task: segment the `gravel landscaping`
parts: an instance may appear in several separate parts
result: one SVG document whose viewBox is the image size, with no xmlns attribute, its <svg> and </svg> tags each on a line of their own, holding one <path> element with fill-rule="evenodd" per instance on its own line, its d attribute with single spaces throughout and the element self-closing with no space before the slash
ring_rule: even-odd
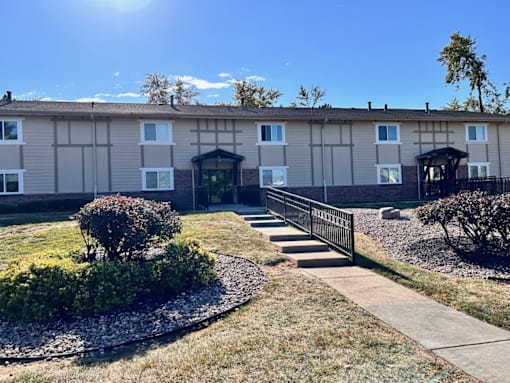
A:
<svg viewBox="0 0 510 383">
<path fill-rule="evenodd" d="M 140 302 L 125 309 L 104 314 L 53 320 L 47 322 L 25 323 L 0 319 L 0 360 L 36 359 L 73 355 L 85 352 L 98 351 L 171 333 L 190 326 L 196 325 L 229 311 L 247 302 L 266 280 L 264 273 L 257 265 L 245 259 L 226 255 L 216 254 L 215 270 L 218 280 L 206 287 L 191 293 L 182 293 L 179 297 L 161 302 Z"/>
<path fill-rule="evenodd" d="M 378 218 L 378 209 L 348 209 L 354 213 L 355 225 L 355 230 L 379 241 L 388 255 L 395 259 L 415 265 L 433 271 L 445 273 L 467 278 L 493 279 L 506 281 L 510 281 L 510 256 L 481 256 L 468 258 L 458 256 L 448 247 L 442 238 L 443 232 L 439 225 L 429 226 L 424 226 L 416 218 L 412 210 L 401 211 L 401 219 L 385 220 Z"/>
</svg>

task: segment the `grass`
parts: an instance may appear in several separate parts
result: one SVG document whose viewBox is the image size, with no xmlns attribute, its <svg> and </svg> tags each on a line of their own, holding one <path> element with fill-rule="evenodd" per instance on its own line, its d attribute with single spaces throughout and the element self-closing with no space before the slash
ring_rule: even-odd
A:
<svg viewBox="0 0 510 383">
<path fill-rule="evenodd" d="M 357 261 L 360 266 L 370 268 L 379 273 L 402 284 L 418 291 L 446 305 L 502 328 L 510 330 L 510 284 L 487 280 L 460 278 L 430 271 L 405 263 L 395 260 L 385 254 L 378 242 L 360 233 L 355 234 Z"/>
<path fill-rule="evenodd" d="M 251 303 L 205 329 L 150 346 L 133 348 L 103 359 L 82 359 L 35 363 L 26 365 L 0 367 L 0 380 L 13 383 L 30 382 L 290 382 L 476 382 L 472 378 L 431 354 L 346 300 L 332 289 L 317 281 L 307 278 L 288 266 L 274 249 L 243 221 L 232 213 L 216 213 L 183 216 L 183 237 L 195 237 L 208 247 L 223 252 L 247 257 L 261 264 L 271 278 Z M 52 242 L 55 238 L 53 232 L 40 223 L 7 227 L 1 230 L 11 230 L 13 235 L 21 235 L 17 232 L 50 233 L 47 241 Z M 75 223 L 64 220 L 46 224 L 72 233 Z M 69 236 L 66 246 L 78 246 L 77 237 Z"/>
</svg>

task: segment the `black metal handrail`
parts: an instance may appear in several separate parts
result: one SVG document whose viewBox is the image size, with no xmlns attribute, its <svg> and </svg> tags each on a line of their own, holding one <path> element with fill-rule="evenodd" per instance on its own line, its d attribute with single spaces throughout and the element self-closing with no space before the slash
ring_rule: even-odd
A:
<svg viewBox="0 0 510 383">
<path fill-rule="evenodd" d="M 502 194 L 510 192 L 510 177 L 498 177 L 491 176 L 487 177 L 476 178 L 462 179 L 457 179 L 456 182 L 457 191 L 466 190 L 477 190 L 486 191 L 489 195 Z"/>
<path fill-rule="evenodd" d="M 278 189 L 272 188 L 266 188 L 266 203 L 268 211 L 282 218 L 287 222 L 304 230 L 310 234 L 310 236 L 319 239 L 348 256 L 353 264 L 355 255 L 354 248 L 354 221 L 353 214 L 333 206 Z"/>
</svg>

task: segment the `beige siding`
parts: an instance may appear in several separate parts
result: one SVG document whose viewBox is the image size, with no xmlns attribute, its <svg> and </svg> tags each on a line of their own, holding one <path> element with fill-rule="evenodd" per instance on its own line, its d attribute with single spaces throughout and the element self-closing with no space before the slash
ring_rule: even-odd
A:
<svg viewBox="0 0 510 383">
<path fill-rule="evenodd" d="M 24 188 L 26 194 L 46 194 L 55 192 L 55 180 L 54 149 L 52 146 L 54 138 L 53 129 L 53 123 L 49 118 L 45 119 L 41 118 L 28 118 L 23 121 L 23 138 L 26 143 L 23 147 L 24 168 L 26 169 L 24 176 Z"/>
<path fill-rule="evenodd" d="M 142 146 L 144 154 L 144 162 L 143 167 L 148 168 L 171 167 L 171 147 L 167 145 L 145 145 Z"/>
<path fill-rule="evenodd" d="M 374 143 L 375 141 L 375 129 L 373 124 L 368 122 L 357 122 L 353 124 L 353 157 L 354 179 L 354 185 L 377 184 L 376 173 L 376 152 Z"/>
<path fill-rule="evenodd" d="M 289 167 L 287 171 L 287 176 L 288 186 L 310 186 L 312 182 L 311 167 L 310 133 L 310 128 L 308 123 L 304 122 L 298 123 L 288 123 L 286 129 L 286 138 L 288 145 L 285 149 L 286 149 L 287 164 Z"/>
<path fill-rule="evenodd" d="M 280 145 L 260 145 L 261 166 L 281 166 L 285 165 L 284 156 L 284 146 Z"/>
<path fill-rule="evenodd" d="M 22 145 L 0 145 L 0 169 L 21 169 L 20 157 L 20 153 Z"/>
<path fill-rule="evenodd" d="M 83 192 L 83 171 L 82 152 L 81 148 L 58 148 L 58 190 L 62 193 L 68 193 Z"/>
<path fill-rule="evenodd" d="M 469 153 L 469 157 L 468 161 L 471 162 L 487 162 L 487 145 L 484 143 L 480 143 L 478 144 L 468 144 L 467 147 L 467 152 Z"/>
<path fill-rule="evenodd" d="M 414 122 L 407 122 L 401 124 L 400 129 L 400 140 L 401 144 L 399 145 L 398 150 L 400 150 L 400 163 L 405 166 L 413 166 L 416 162 L 415 158 L 420 154 L 419 137 L 418 129 L 419 131 L 418 123 Z M 392 163 L 399 163 L 396 161 Z"/>
<path fill-rule="evenodd" d="M 333 150 L 333 162 L 334 170 L 333 174 L 334 178 L 334 185 L 352 185 L 351 166 L 351 162 L 350 147 L 334 147 Z"/>
<path fill-rule="evenodd" d="M 140 134 L 139 123 L 134 120 L 114 120 L 111 124 L 111 136 L 112 146 L 111 150 L 112 158 L 112 191 L 137 191 L 141 190 L 141 173 L 139 169 L 141 168 L 141 149 L 139 144 L 140 138 Z"/>
<path fill-rule="evenodd" d="M 196 144 L 197 140 L 197 132 L 191 132 L 197 128 L 195 120 L 175 120 L 173 126 L 173 135 L 175 146 L 173 147 L 174 155 L 174 167 L 177 169 L 191 169 L 191 158 L 194 156 L 199 154 L 199 148 Z"/>
<path fill-rule="evenodd" d="M 98 192 L 105 192 L 109 191 L 109 180 L 108 157 L 108 152 L 107 148 L 96 148 L 97 158 L 97 187 Z"/>
<path fill-rule="evenodd" d="M 383 144 L 377 145 L 378 155 L 378 164 L 395 164 L 400 163 L 399 156 L 400 144 Z"/>
<path fill-rule="evenodd" d="M 74 121 L 71 123 L 70 136 L 71 140 L 70 141 L 71 144 L 85 144 L 92 145 L 93 141 L 93 123 L 89 121 L 89 122 Z"/>
<path fill-rule="evenodd" d="M 238 150 L 237 153 L 244 156 L 245 159 L 242 163 L 243 168 L 249 169 L 253 169 L 259 167 L 258 152 L 259 146 L 257 146 L 258 139 L 257 130 L 257 126 L 255 121 L 236 121 L 236 129 L 241 132 L 236 134 L 236 140 L 238 143 L 242 143 L 242 145 L 238 146 Z M 287 135 L 287 129 L 286 132 Z"/>
</svg>

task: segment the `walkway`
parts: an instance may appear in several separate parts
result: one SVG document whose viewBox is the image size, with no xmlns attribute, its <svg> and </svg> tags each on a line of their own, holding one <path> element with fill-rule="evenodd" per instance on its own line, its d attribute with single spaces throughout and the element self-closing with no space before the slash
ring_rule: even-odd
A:
<svg viewBox="0 0 510 383">
<path fill-rule="evenodd" d="M 344 266 L 342 267 L 328 267 L 300 268 L 302 273 L 322 281 L 350 300 L 429 350 L 461 369 L 486 383 L 510 383 L 510 332 L 493 326 L 438 303 L 369 270 L 354 266 Z M 252 217 L 244 217 L 256 228 L 257 218 L 265 218 L 264 216 Z M 267 238 L 272 238 L 263 231 L 268 229 L 260 226 L 258 230 L 264 233 Z M 298 234 L 294 233 L 297 241 L 302 241 Z M 274 224 L 282 228 L 282 222 Z"/>
</svg>

